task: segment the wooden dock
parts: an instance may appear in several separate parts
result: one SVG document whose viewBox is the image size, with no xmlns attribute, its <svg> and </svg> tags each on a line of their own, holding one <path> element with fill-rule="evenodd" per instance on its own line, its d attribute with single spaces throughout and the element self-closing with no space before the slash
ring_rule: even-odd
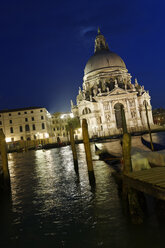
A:
<svg viewBox="0 0 165 248">
<path fill-rule="evenodd" d="M 129 187 L 131 187 L 137 190 L 148 194 L 159 199 L 164 200 L 165 200 L 165 167 L 157 167 L 146 170 L 143 170 L 139 171 L 131 172 L 123 176 L 124 183 Z"/>
</svg>

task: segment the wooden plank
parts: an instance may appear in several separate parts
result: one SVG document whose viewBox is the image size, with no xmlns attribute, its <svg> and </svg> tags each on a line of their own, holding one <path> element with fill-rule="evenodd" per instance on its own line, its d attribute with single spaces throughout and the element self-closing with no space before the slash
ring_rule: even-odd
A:
<svg viewBox="0 0 165 248">
<path fill-rule="evenodd" d="M 156 186 L 143 181 L 136 180 L 126 175 L 123 176 L 124 184 L 125 184 L 129 187 L 131 187 L 142 192 L 146 193 L 155 197 L 162 200 L 165 200 L 165 189 L 160 187 L 158 187 Z"/>
</svg>

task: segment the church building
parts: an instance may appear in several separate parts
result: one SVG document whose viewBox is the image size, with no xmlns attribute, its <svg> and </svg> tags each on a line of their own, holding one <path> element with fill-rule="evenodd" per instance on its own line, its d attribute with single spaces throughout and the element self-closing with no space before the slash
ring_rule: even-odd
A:
<svg viewBox="0 0 165 248">
<path fill-rule="evenodd" d="M 144 86 L 139 85 L 136 78 L 133 84 L 131 80 L 131 75 L 128 71 L 124 62 L 120 56 L 110 50 L 104 36 L 101 33 L 99 28 L 95 41 L 94 55 L 90 57 L 85 66 L 82 89 L 79 86 L 79 93 L 77 97 L 77 103 L 75 106 L 71 100 L 71 107 L 73 114 L 79 116 L 81 122 L 84 117 L 87 120 L 89 133 L 90 137 L 97 136 L 107 136 L 121 133 L 122 129 L 121 112 L 121 106 L 124 108 L 128 131 L 130 132 L 143 130 L 147 128 L 147 119 L 146 117 L 145 102 L 147 105 L 149 121 L 151 126 L 153 125 L 152 108 L 150 102 L 150 97 L 149 92 L 144 89 Z"/>
</svg>

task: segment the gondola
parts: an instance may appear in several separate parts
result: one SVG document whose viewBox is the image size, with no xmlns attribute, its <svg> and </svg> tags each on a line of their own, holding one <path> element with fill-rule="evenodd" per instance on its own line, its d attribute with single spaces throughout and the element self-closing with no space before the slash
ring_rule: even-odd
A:
<svg viewBox="0 0 165 248">
<path fill-rule="evenodd" d="M 95 144 L 95 151 L 96 155 L 98 155 L 100 160 L 102 160 L 108 164 L 114 169 L 118 172 L 122 171 L 121 170 L 121 158 L 117 156 L 106 151 L 99 149 Z"/>
<path fill-rule="evenodd" d="M 154 151 L 156 151 L 165 150 L 165 145 L 159 144 L 157 143 L 153 143 Z M 141 140 L 142 144 L 149 148 L 151 150 L 152 150 L 151 147 L 151 143 L 150 142 L 146 140 L 141 136 Z"/>
</svg>

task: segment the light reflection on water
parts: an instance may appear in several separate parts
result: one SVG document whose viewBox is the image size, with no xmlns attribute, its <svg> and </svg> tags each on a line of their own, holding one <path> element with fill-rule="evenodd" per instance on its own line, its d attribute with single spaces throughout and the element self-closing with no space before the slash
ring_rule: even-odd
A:
<svg viewBox="0 0 165 248">
<path fill-rule="evenodd" d="M 79 144 L 77 147 L 79 162 L 79 177 L 75 174 L 70 146 L 56 149 L 47 150 L 30 151 L 25 153 L 9 154 L 9 163 L 12 187 L 12 204 L 5 202 L 1 211 L 1 217 L 3 224 L 2 236 L 0 237 L 1 247 L 18 247 L 18 242 L 21 247 L 121 247 L 156 247 L 162 238 L 158 229 L 158 225 L 153 216 L 149 218 L 145 224 L 139 227 L 133 226 L 123 214 L 121 203 L 118 193 L 117 187 L 111 174 L 112 170 L 108 165 L 101 161 L 94 161 L 94 168 L 96 180 L 96 188 L 92 190 L 89 184 L 83 144 Z M 93 159 L 97 159 L 94 153 L 94 144 L 92 148 Z M 110 144 L 112 150 L 113 145 Z"/>
</svg>

